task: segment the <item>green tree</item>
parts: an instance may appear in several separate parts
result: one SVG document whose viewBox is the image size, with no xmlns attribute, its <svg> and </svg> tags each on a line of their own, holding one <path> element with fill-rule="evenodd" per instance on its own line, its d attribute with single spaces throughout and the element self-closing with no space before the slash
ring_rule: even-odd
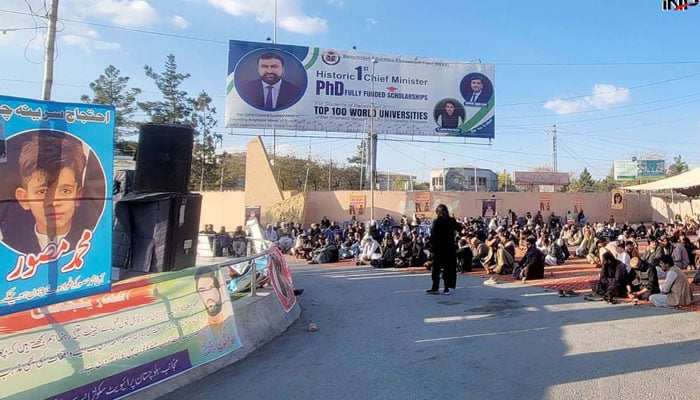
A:
<svg viewBox="0 0 700 400">
<path fill-rule="evenodd" d="M 620 185 L 614 178 L 614 170 L 615 169 L 611 168 L 607 176 L 602 180 L 595 182 L 594 187 L 594 192 L 609 192 L 619 187 Z"/>
<path fill-rule="evenodd" d="M 196 135 L 194 139 L 193 153 L 190 178 L 190 185 L 192 189 L 201 190 L 218 190 L 221 185 L 221 163 L 225 157 L 217 157 L 216 153 L 216 146 L 222 142 L 223 138 L 221 134 L 213 131 L 217 124 L 216 115 L 216 108 L 212 106 L 212 99 L 205 91 L 201 91 L 196 100 L 193 101 L 192 107 L 196 110 L 193 114 L 191 123 L 195 129 Z"/>
<path fill-rule="evenodd" d="M 594 191 L 595 181 L 587 169 L 586 166 L 577 179 L 572 179 L 572 180 L 569 186 L 569 192 L 590 192 Z"/>
<path fill-rule="evenodd" d="M 505 188 L 509 188 L 513 187 L 513 181 L 511 177 L 511 175 L 504 171 L 503 173 L 499 173 L 498 176 L 498 188 L 501 190 L 505 190 Z"/>
<path fill-rule="evenodd" d="M 85 94 L 81 96 L 81 101 L 94 104 L 106 104 L 115 106 L 115 117 L 114 115 L 115 127 L 114 138 L 117 142 L 124 137 L 135 134 L 137 125 L 132 119 L 133 114 L 136 110 L 136 96 L 141 93 L 141 89 L 137 88 L 127 89 L 130 77 L 121 75 L 120 70 L 110 64 L 101 75 L 94 81 L 88 84 L 93 93 L 93 98 Z"/>
<path fill-rule="evenodd" d="M 236 153 L 230 153 L 224 152 L 220 159 L 219 167 L 220 169 L 220 178 L 219 187 L 223 190 L 243 190 L 245 187 L 246 154 L 242 152 Z"/>
<path fill-rule="evenodd" d="M 674 176 L 680 174 L 689 170 L 689 167 L 686 162 L 682 161 L 681 155 L 676 156 L 678 157 L 674 157 L 674 163 L 670 165 L 667 171 L 667 176 Z"/>
<path fill-rule="evenodd" d="M 366 142 L 363 138 L 357 146 L 357 149 L 355 154 L 347 158 L 347 163 L 352 165 L 356 165 L 358 166 L 366 164 L 366 155 L 367 153 L 365 149 Z"/>
<path fill-rule="evenodd" d="M 187 92 L 179 89 L 184 80 L 190 77 L 189 73 L 184 74 L 177 71 L 177 66 L 174 54 L 168 54 L 165 66 L 165 70 L 161 73 L 157 73 L 148 65 L 144 66 L 145 75 L 154 80 L 155 84 L 162 94 L 162 99 L 158 101 L 138 102 L 139 108 L 145 112 L 149 117 L 151 123 L 163 124 L 165 123 L 187 125 L 191 123 L 191 117 L 196 101 L 188 96 Z"/>
</svg>

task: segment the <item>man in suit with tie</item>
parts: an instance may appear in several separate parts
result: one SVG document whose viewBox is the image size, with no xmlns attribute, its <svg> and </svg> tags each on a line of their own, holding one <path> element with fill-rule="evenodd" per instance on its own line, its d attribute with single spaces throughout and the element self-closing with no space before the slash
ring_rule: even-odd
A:
<svg viewBox="0 0 700 400">
<path fill-rule="evenodd" d="M 294 102 L 299 96 L 300 90 L 297 86 L 283 79 L 284 71 L 284 59 L 278 54 L 272 52 L 268 52 L 259 56 L 257 61 L 258 73 L 260 78 L 252 81 L 241 87 L 239 91 L 240 95 L 250 104 L 261 109 L 272 111 L 286 108 Z"/>
<path fill-rule="evenodd" d="M 483 80 L 479 77 L 472 78 L 470 83 L 471 87 L 471 91 L 472 91 L 470 99 L 468 99 L 468 102 L 473 103 L 484 103 L 488 100 L 485 99 L 485 93 L 483 90 Z"/>
<path fill-rule="evenodd" d="M 462 93 L 465 98 L 465 105 L 485 106 L 490 100 L 492 95 L 492 91 L 489 82 L 488 84 L 484 82 L 484 78 L 479 74 L 475 74 L 470 77 L 466 77 L 469 78 L 462 81 Z"/>
</svg>

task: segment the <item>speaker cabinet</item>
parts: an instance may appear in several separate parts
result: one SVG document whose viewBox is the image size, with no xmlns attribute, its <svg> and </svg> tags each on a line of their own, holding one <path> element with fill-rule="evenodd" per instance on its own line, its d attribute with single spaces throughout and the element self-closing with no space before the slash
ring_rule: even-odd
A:
<svg viewBox="0 0 700 400">
<path fill-rule="evenodd" d="M 152 193 L 165 192 L 184 193 L 188 192 L 193 145 L 194 132 L 191 127 L 174 125 L 145 124 L 140 128 L 136 165 L 136 169 L 133 190 L 137 193 Z"/>
<path fill-rule="evenodd" d="M 139 194 L 127 196 L 117 203 L 115 214 L 118 224 L 122 229 L 124 237 L 117 233 L 113 236 L 113 267 L 124 268 L 137 273 L 150 273 L 177 270 L 195 266 L 199 224 L 202 196 L 198 194 Z"/>
</svg>

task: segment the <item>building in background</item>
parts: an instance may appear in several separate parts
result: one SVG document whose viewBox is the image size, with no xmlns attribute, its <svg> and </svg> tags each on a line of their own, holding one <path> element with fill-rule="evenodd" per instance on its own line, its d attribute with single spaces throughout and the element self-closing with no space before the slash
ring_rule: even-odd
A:
<svg viewBox="0 0 700 400">
<path fill-rule="evenodd" d="M 377 190 L 390 191 L 409 191 L 413 190 L 413 185 L 417 179 L 416 176 L 397 173 L 386 171 L 377 171 L 375 180 L 376 188 Z"/>
<path fill-rule="evenodd" d="M 461 167 L 449 167 L 438 169 L 432 169 L 430 173 L 430 191 L 475 191 L 486 192 L 498 190 L 498 175 L 493 171 L 489 169 L 478 168 L 474 166 L 465 166 Z"/>
</svg>

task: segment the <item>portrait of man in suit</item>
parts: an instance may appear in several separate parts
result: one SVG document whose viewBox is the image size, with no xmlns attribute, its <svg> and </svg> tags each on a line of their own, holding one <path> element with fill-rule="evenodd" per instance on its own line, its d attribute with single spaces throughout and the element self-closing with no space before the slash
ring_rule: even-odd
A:
<svg viewBox="0 0 700 400">
<path fill-rule="evenodd" d="M 460 83 L 460 91 L 465 100 L 465 105 L 472 106 L 485 107 L 491 99 L 493 92 L 493 87 L 491 82 L 485 75 L 478 73 L 472 73 L 465 76 Z"/>
<path fill-rule="evenodd" d="M 239 93 L 245 102 L 259 109 L 269 111 L 275 111 L 284 109 L 294 104 L 300 97 L 302 93 L 301 89 L 293 83 L 284 79 L 285 69 L 285 60 L 279 53 L 269 51 L 261 54 L 257 58 L 257 68 L 258 78 L 242 85 L 239 89 Z"/>
</svg>

